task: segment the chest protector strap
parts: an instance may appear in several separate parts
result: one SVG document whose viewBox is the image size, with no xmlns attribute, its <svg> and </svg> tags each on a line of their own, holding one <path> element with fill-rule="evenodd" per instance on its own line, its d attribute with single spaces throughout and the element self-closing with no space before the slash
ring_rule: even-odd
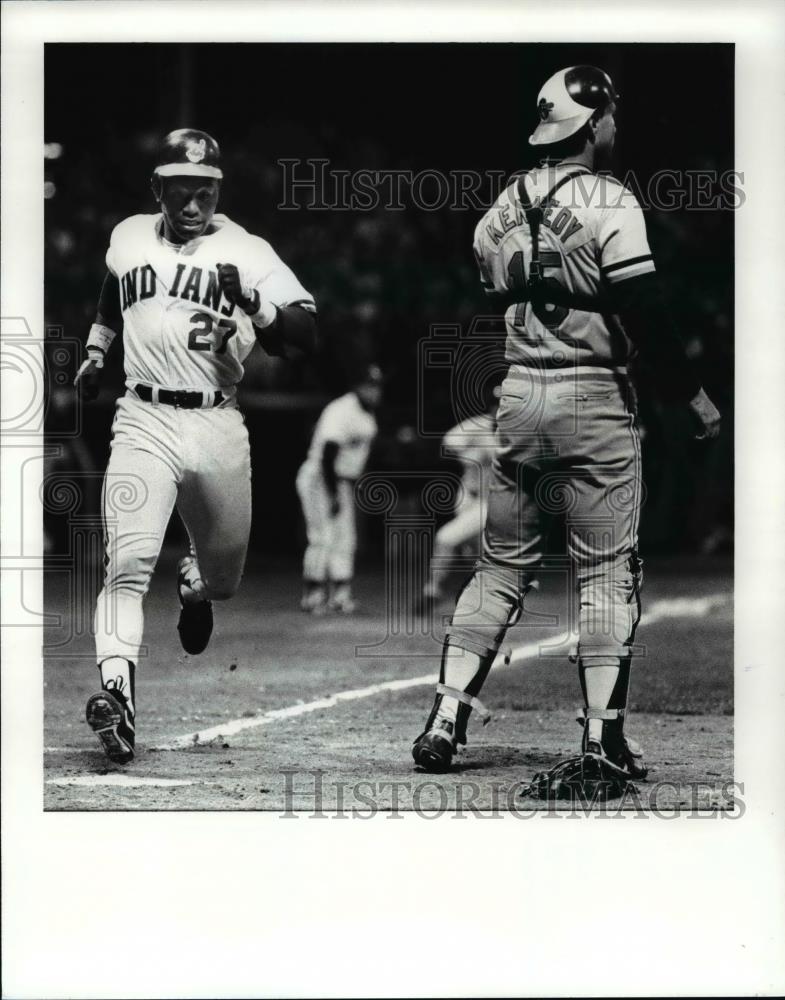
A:
<svg viewBox="0 0 785 1000">
<path fill-rule="evenodd" d="M 592 173 L 585 168 L 565 173 L 549 191 L 545 196 L 532 202 L 527 192 L 525 182 L 527 174 L 522 174 L 516 179 L 517 190 L 531 234 L 531 260 L 528 278 L 529 285 L 535 287 L 542 284 L 542 271 L 539 252 L 539 233 L 545 210 L 549 205 L 551 200 L 559 189 L 574 177 Z"/>
</svg>

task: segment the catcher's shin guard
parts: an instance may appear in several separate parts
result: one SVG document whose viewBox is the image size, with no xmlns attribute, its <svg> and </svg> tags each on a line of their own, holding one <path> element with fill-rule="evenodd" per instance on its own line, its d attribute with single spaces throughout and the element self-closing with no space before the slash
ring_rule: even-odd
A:
<svg viewBox="0 0 785 1000">
<path fill-rule="evenodd" d="M 434 704 L 423 732 L 418 736 L 413 745 L 412 754 L 415 764 L 430 772 L 442 772 L 448 770 L 458 746 L 466 744 L 466 726 L 472 709 L 476 710 L 486 725 L 490 718 L 490 712 L 476 697 L 452 687 L 439 683 L 436 688 Z M 445 695 L 455 698 L 459 703 L 454 721 L 439 713 Z"/>
</svg>

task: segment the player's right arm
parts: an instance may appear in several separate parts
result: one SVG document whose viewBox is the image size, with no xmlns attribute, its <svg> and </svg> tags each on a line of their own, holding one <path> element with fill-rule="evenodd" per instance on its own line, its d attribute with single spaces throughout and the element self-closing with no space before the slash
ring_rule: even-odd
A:
<svg viewBox="0 0 785 1000">
<path fill-rule="evenodd" d="M 471 433 L 466 426 L 466 422 L 461 422 L 446 432 L 443 439 L 443 450 L 459 456 L 467 449 L 467 436 Z"/>
<path fill-rule="evenodd" d="M 101 289 L 95 320 L 89 332 L 86 344 L 86 357 L 76 374 L 74 384 L 86 402 L 94 400 L 98 395 L 100 380 L 100 373 L 103 368 L 106 355 L 117 333 L 121 331 L 123 323 L 120 301 L 119 281 L 113 267 L 113 245 L 111 241 L 106 257 L 107 270 Z"/>
<path fill-rule="evenodd" d="M 613 311 L 618 314 L 625 331 L 653 372 L 663 395 L 687 405 L 700 427 L 698 438 L 716 438 L 720 428 L 720 414 L 703 389 L 696 364 L 688 356 L 671 312 L 667 307 L 648 243 L 642 210 L 631 193 L 622 187 L 620 197 L 602 213 L 597 234 L 602 274 L 610 290 Z"/>
<path fill-rule="evenodd" d="M 335 465 L 340 446 L 337 441 L 327 440 L 324 444 L 321 463 L 323 479 L 330 503 L 330 515 L 336 517 L 340 510 L 340 502 L 338 494 L 338 479 Z"/>
<path fill-rule="evenodd" d="M 328 496 L 331 516 L 335 517 L 339 513 L 340 505 L 338 490 L 338 477 L 336 465 L 341 445 L 346 441 L 348 429 L 345 397 L 340 397 L 327 404 L 320 417 L 315 433 L 322 442 L 320 465 L 322 480 Z"/>
</svg>

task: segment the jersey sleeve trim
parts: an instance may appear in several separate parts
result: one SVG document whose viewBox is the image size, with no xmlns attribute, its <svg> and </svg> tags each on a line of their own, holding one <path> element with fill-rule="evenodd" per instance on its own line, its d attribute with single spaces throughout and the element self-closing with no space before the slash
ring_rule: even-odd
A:
<svg viewBox="0 0 785 1000">
<path fill-rule="evenodd" d="M 624 280 L 636 276 L 654 271 L 655 267 L 651 253 L 612 263 L 602 267 L 602 274 L 612 283 Z"/>
<path fill-rule="evenodd" d="M 287 303 L 287 307 L 292 307 L 296 306 L 301 308 L 310 313 L 316 313 L 316 305 L 313 297 L 308 297 Z"/>
</svg>

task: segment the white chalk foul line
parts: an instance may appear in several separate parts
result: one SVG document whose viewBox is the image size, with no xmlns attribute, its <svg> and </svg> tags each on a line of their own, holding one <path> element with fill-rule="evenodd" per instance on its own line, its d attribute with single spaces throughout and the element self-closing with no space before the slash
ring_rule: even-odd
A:
<svg viewBox="0 0 785 1000">
<path fill-rule="evenodd" d="M 66 776 L 47 779 L 45 784 L 59 786 L 84 786 L 88 787 L 99 786 L 134 787 L 144 786 L 175 787 L 192 785 L 198 783 L 192 780 L 145 777 L 121 774 L 89 775 Z"/>
<path fill-rule="evenodd" d="M 668 598 L 655 601 L 642 614 L 640 625 L 647 626 L 665 619 L 683 617 L 706 617 L 712 610 L 732 602 L 732 596 L 726 593 L 717 593 L 698 598 Z M 573 647 L 577 647 L 578 634 L 566 634 L 540 643 L 513 647 L 507 651 L 507 666 L 532 657 L 531 645 L 537 650 L 547 646 L 549 648 L 557 647 L 570 640 Z M 504 665 L 501 655 L 494 663 L 492 670 L 496 671 Z"/>
<path fill-rule="evenodd" d="M 386 681 L 363 688 L 348 690 L 309 702 L 304 702 L 268 711 L 256 716 L 228 721 L 206 729 L 185 734 L 151 749 L 157 751 L 173 751 L 208 743 L 285 719 L 295 718 L 316 711 L 332 708 L 342 703 L 362 700 L 387 691 L 398 691 L 416 687 L 434 685 L 438 680 L 438 674 L 433 673 L 412 678 Z M 654 602 L 643 616 L 641 625 L 646 625 L 669 617 L 704 617 L 713 609 L 730 602 L 730 595 L 721 593 L 699 598 L 664 599 Z M 492 667 L 495 672 L 537 655 L 545 643 L 541 640 L 514 647 L 506 656 L 499 656 Z M 557 647 L 577 640 L 576 636 L 568 631 L 547 640 L 548 647 Z M 46 753 L 80 753 L 93 751 L 80 748 L 45 748 Z"/>
</svg>

